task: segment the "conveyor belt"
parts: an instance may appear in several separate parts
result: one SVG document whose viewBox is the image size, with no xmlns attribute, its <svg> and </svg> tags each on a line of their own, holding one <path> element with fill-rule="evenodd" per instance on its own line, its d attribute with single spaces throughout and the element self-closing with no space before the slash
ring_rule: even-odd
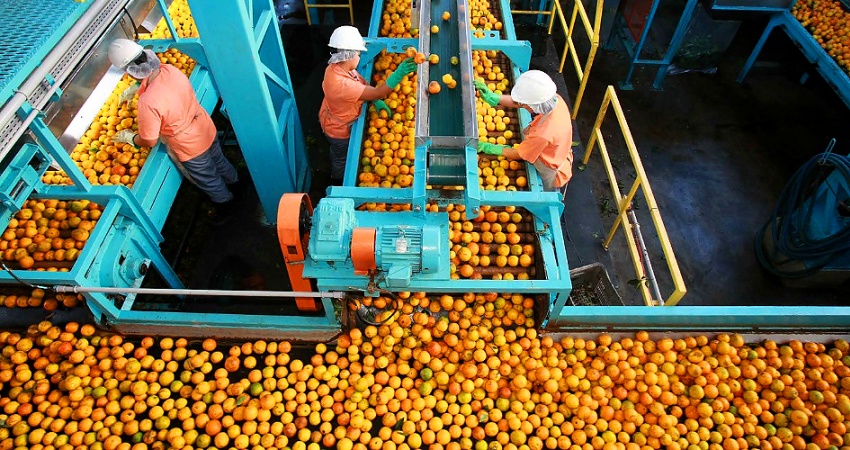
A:
<svg viewBox="0 0 850 450">
<path fill-rule="evenodd" d="M 0 102 L 5 102 L 14 92 L 24 77 L 37 65 L 68 27 L 75 20 L 92 4 L 76 2 L 72 0 L 6 0 L 0 4 L 0 41 L 3 45 L 0 49 Z"/>
<path fill-rule="evenodd" d="M 27 79 L 15 85 L 13 94 L 3 100 L 4 104 L 0 113 L 0 159 L 4 158 L 11 147 L 23 134 L 32 118 L 20 118 L 18 114 L 20 107 L 26 103 L 39 110 L 45 107 L 56 89 L 43 80 L 51 79 L 60 86 L 118 16 L 129 0 L 94 0 L 73 25 L 60 38 L 52 37 L 56 42 L 52 49 L 41 61 L 41 65 L 33 68 Z M 23 14 L 16 12 L 11 16 L 15 23 L 7 27 L 3 33 L 22 34 L 29 21 L 22 22 L 20 18 Z M 16 0 L 10 3 L 60 3 L 49 0 L 34 2 L 24 0 Z M 6 17 L 10 12 L 0 10 L 0 17 Z M 3 34 L 2 43 L 7 46 L 7 35 Z M 3 7 L 10 1 L 4 0 Z M 58 33 L 62 30 L 54 29 Z"/>
</svg>

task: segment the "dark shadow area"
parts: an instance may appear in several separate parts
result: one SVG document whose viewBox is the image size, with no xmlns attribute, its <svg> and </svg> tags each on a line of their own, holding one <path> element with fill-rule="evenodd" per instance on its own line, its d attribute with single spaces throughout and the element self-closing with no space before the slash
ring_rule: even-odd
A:
<svg viewBox="0 0 850 450">
<path fill-rule="evenodd" d="M 743 21 L 728 50 L 717 58 L 716 74 L 693 72 L 667 76 L 661 91 L 651 89 L 656 68 L 638 66 L 633 77 L 634 91 L 616 88 L 689 291 L 681 305 L 759 305 L 844 304 L 846 288 L 794 289 L 783 287 L 781 281 L 762 270 L 755 257 L 754 240 L 757 231 L 769 220 L 779 194 L 795 170 L 814 155 L 822 152 L 831 138 L 838 138 L 837 154 L 850 154 L 849 110 L 783 33 L 775 31 L 743 84 L 735 80 L 763 30 L 767 19 L 754 18 Z M 627 75 L 630 59 L 619 43 L 614 50 L 599 48 L 576 124 L 583 140 L 588 140 L 607 85 L 617 86 Z M 627 304 L 644 303 L 629 281 L 635 282 L 634 269 L 626 251 L 625 240 L 620 232 L 611 248 L 619 290 Z M 586 168 L 593 179 L 594 191 L 606 232 L 615 218 L 616 209 L 597 148 Z M 609 118 L 603 130 L 623 193 L 636 177 L 615 121 Z M 652 254 L 662 255 L 644 201 L 635 203 L 639 219 Z M 670 292 L 671 287 L 664 257 L 653 258 L 655 270 L 662 282 L 662 292 Z M 579 88 L 576 76 L 569 63 L 563 74 L 572 95 Z M 675 23 L 679 16 L 660 13 L 657 20 Z M 805 74 L 812 75 L 801 84 Z"/>
</svg>

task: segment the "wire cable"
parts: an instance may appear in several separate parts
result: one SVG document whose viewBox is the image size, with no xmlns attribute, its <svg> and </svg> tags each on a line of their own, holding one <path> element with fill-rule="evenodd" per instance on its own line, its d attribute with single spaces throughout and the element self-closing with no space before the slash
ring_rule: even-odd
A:
<svg viewBox="0 0 850 450">
<path fill-rule="evenodd" d="M 134 20 L 132 15 L 125 6 L 122 8 L 125 14 L 129 19 L 133 28 L 132 29 L 132 37 L 134 40 L 138 40 L 138 36 L 137 32 L 138 28 Z"/>
<path fill-rule="evenodd" d="M 845 221 L 845 225 L 825 236 L 822 229 L 814 226 L 824 219 L 814 213 L 824 211 L 823 205 L 818 203 L 822 198 L 817 195 L 821 186 L 826 186 L 835 198 L 836 204 L 834 210 L 836 215 L 848 208 L 848 199 L 839 198 L 833 185 L 835 181 L 833 174 L 838 173 L 839 181 L 843 180 L 844 186 L 850 186 L 850 158 L 832 153 L 833 141 L 826 151 L 812 158 L 797 171 L 783 190 L 770 219 L 755 237 L 755 250 L 759 263 L 769 272 L 782 278 L 801 278 L 809 276 L 819 271 L 834 259 L 850 250 L 850 221 Z M 769 230 L 772 246 L 768 246 L 765 240 Z M 830 210 L 829 204 L 825 210 Z"/>
<path fill-rule="evenodd" d="M 51 290 L 54 288 L 50 286 L 44 286 L 40 285 L 32 284 L 18 277 L 4 262 L 0 261 L 0 266 L 5 270 L 17 281 L 21 284 L 26 286 L 30 288 L 42 289 L 47 290 Z"/>
</svg>

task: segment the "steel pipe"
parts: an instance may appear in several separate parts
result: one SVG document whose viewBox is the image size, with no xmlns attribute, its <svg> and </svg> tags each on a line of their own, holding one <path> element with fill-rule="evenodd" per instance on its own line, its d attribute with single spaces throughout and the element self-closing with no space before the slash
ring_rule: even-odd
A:
<svg viewBox="0 0 850 450">
<path fill-rule="evenodd" d="M 657 282 L 647 248 L 634 210 L 631 209 L 627 211 L 634 228 L 634 233 L 641 249 L 646 274 L 646 278 L 653 294 L 661 306 L 664 306 L 664 301 L 661 296 L 660 289 Z"/>
<path fill-rule="evenodd" d="M 344 298 L 345 292 L 305 292 L 283 291 L 230 290 L 192 289 L 174 289 L 140 288 L 95 287 L 75 286 L 53 286 L 52 288 L 58 293 L 92 293 L 115 294 L 137 294 L 166 295 L 217 296 L 254 297 L 277 298 L 291 298 L 302 297 L 325 298 Z"/>
</svg>

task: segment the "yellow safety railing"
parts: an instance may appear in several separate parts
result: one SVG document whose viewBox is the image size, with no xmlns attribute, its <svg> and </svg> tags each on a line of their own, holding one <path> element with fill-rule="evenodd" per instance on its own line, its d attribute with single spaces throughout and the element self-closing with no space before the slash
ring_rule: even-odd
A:
<svg viewBox="0 0 850 450">
<path fill-rule="evenodd" d="M 311 21 L 310 8 L 347 8 L 349 11 L 350 20 L 350 24 L 353 25 L 354 23 L 353 8 L 352 0 L 348 0 L 348 4 L 327 4 L 309 3 L 308 0 L 304 0 L 304 5 L 307 17 L 308 25 L 312 25 Z"/>
<path fill-rule="evenodd" d="M 603 160 L 617 208 L 618 215 L 603 244 L 607 250 L 617 230 L 622 225 L 638 280 L 646 280 L 646 272 L 642 262 L 643 256 L 637 246 L 632 230 L 633 226 L 629 220 L 628 214 L 636 194 L 641 190 L 657 233 L 673 283 L 674 291 L 662 304 L 670 306 L 677 304 L 687 292 L 683 278 L 653 193 L 616 92 L 613 86 L 608 86 L 588 143 L 583 162 L 586 165 L 598 140 L 600 153 Z M 625 198 L 621 193 L 601 129 L 602 123 L 610 106 L 612 105 L 636 173 L 636 178 Z M 649 288 L 646 283 L 640 282 L 639 287 L 646 304 L 650 306 L 658 304 L 652 298 Z"/>
<path fill-rule="evenodd" d="M 602 14 L 603 0 L 597 0 L 594 20 L 592 25 L 582 0 L 574 0 L 574 5 L 570 22 L 568 26 L 559 0 L 555 0 L 550 11 L 511 10 L 512 14 L 543 15 L 549 16 L 548 31 L 550 36 L 557 16 L 562 27 L 565 39 L 565 45 L 560 58 L 559 72 L 562 72 L 568 54 L 571 55 L 580 85 L 576 98 L 573 104 L 572 119 L 576 118 L 587 85 L 589 74 L 599 46 Z M 590 43 L 590 49 L 584 66 L 581 64 L 573 37 L 576 21 L 580 17 Z"/>
</svg>

